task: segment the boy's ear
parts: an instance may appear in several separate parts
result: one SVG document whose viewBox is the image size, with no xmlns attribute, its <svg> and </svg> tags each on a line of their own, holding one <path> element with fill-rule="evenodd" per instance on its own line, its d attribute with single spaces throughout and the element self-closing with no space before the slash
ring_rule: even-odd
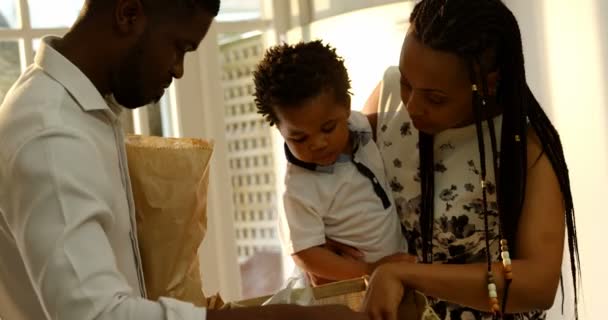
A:
<svg viewBox="0 0 608 320">
<path fill-rule="evenodd" d="M 347 94 L 346 101 L 346 105 L 348 109 L 348 115 L 350 116 L 352 108 L 351 105 L 351 98 L 350 94 Z"/>
</svg>

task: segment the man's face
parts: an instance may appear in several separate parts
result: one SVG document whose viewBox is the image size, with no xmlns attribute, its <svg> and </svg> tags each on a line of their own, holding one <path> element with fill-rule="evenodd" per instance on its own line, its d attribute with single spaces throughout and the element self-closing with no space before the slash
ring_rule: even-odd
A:
<svg viewBox="0 0 608 320">
<path fill-rule="evenodd" d="M 143 32 L 135 41 L 113 73 L 111 81 L 111 90 L 117 102 L 126 108 L 133 109 L 159 100 L 174 78 L 178 79 L 182 77 L 184 72 L 184 57 L 186 53 L 196 50 L 199 44 L 206 34 L 213 19 L 212 15 L 203 10 L 199 9 L 183 19 L 177 19 L 158 21 L 147 19 L 147 23 Z"/>
</svg>

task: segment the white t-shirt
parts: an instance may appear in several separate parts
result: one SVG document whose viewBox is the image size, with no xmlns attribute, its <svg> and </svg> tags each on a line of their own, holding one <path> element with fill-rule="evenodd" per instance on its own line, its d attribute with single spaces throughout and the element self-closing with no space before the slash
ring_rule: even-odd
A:
<svg viewBox="0 0 608 320">
<path fill-rule="evenodd" d="M 87 77 L 74 65 L 51 46 L 56 38 L 44 37 L 33 64 L 29 67 L 9 92 L 0 108 L 0 317 L 6 320 L 55 319 L 68 320 L 114 319 L 195 320 L 205 319 L 205 309 L 172 299 L 162 298 L 157 302 L 146 300 L 136 234 L 133 202 L 123 135 L 118 116 L 121 108 L 107 103 Z"/>
<path fill-rule="evenodd" d="M 316 246 L 323 245 L 327 237 L 358 249 L 364 253 L 366 262 L 374 262 L 386 256 L 399 252 L 406 252 L 406 244 L 385 175 L 383 163 L 376 145 L 373 141 L 371 128 L 366 117 L 359 112 L 352 112 L 349 121 L 349 127 L 354 139 L 354 152 L 352 157 L 343 154 L 332 166 L 319 166 L 299 161 L 286 149 L 288 164 L 285 180 L 284 208 L 279 217 L 281 241 L 288 254 L 292 254 Z"/>
</svg>

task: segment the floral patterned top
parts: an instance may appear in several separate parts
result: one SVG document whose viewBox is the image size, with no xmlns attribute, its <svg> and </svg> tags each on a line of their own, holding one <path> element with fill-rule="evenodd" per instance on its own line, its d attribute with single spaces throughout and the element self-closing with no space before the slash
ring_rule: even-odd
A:
<svg viewBox="0 0 608 320">
<path fill-rule="evenodd" d="M 432 245 L 433 262 L 450 264 L 481 263 L 486 262 L 486 254 L 484 224 L 480 178 L 479 155 L 475 125 L 447 130 L 434 136 L 435 186 L 434 221 Z M 415 252 L 422 261 L 422 240 L 420 222 L 420 205 L 421 193 L 418 145 L 418 132 L 412 124 L 406 109 L 401 101 L 398 68 L 392 67 L 386 71 L 382 84 L 378 109 L 377 142 L 385 164 L 385 168 L 410 250 Z M 492 259 L 497 261 L 499 253 L 498 225 L 495 181 L 493 167 L 489 164 L 486 180 L 488 187 L 489 230 Z M 489 314 L 429 297 L 434 310 L 443 320 L 479 320 L 492 319 Z M 530 320 L 546 319 L 545 313 L 540 311 L 514 315 L 514 319 Z M 499 142 L 502 116 L 493 119 Z M 486 163 L 491 164 L 492 152 L 486 152 Z M 486 150 L 491 150 L 490 139 L 486 138 Z M 489 137 L 487 124 L 483 127 L 485 136 Z"/>
</svg>

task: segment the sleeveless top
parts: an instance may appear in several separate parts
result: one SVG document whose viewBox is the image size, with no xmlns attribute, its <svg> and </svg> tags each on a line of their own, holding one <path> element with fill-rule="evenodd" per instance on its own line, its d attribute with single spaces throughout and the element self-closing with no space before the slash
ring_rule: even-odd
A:
<svg viewBox="0 0 608 320">
<path fill-rule="evenodd" d="M 486 263 L 486 254 L 484 216 L 482 210 L 482 195 L 480 183 L 480 160 L 475 124 L 465 127 L 446 130 L 434 136 L 434 195 L 434 213 L 432 247 L 432 263 L 460 264 L 471 263 Z M 377 143 L 385 163 L 385 168 L 396 206 L 410 250 L 422 261 L 422 239 L 420 221 L 421 188 L 419 167 L 418 134 L 400 97 L 399 68 L 391 67 L 385 73 L 382 83 L 378 108 L 377 133 Z M 495 181 L 489 133 L 486 122 L 483 127 L 486 152 L 487 176 L 486 176 L 489 217 L 489 234 L 492 260 L 496 262 L 499 256 L 498 219 Z M 490 320 L 492 315 L 469 308 L 428 297 L 434 310 L 441 319 L 450 320 Z M 514 315 L 514 319 L 529 320 L 546 319 L 545 312 L 537 311 Z M 498 146 L 500 146 L 500 137 L 502 116 L 493 118 Z"/>
</svg>

